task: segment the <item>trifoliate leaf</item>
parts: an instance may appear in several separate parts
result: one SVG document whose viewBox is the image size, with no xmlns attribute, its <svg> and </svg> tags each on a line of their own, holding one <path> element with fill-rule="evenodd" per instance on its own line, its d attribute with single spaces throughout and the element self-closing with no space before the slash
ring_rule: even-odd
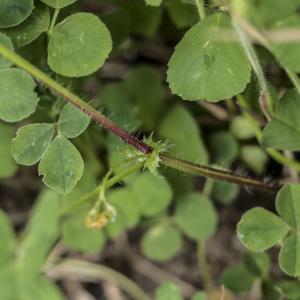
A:
<svg viewBox="0 0 300 300">
<path fill-rule="evenodd" d="M 0 44 L 7 48 L 11 51 L 13 51 L 13 46 L 12 42 L 10 38 L 4 34 L 0 32 Z M 0 57 L 0 70 L 9 68 L 12 64 L 11 62 L 1 56 Z"/>
<path fill-rule="evenodd" d="M 73 105 L 69 103 L 64 106 L 64 107 L 60 114 L 60 116 L 58 122 L 58 128 L 61 134 L 65 136 L 65 137 L 72 138 L 79 136 L 88 126 L 90 122 L 90 118 L 88 116 Z"/>
<path fill-rule="evenodd" d="M 7 69 L 0 71 L 0 119 L 1 119 L 7 122 L 15 122 L 20 121 L 31 115 L 35 110 L 38 103 L 39 99 L 34 91 L 36 85 L 34 81 L 30 75 L 26 72 L 22 70 L 18 69 Z"/>
<path fill-rule="evenodd" d="M 24 22 L 17 26 L 10 28 L 6 29 L 4 32 L 11 38 L 13 43 L 16 48 L 22 47 L 30 43 L 40 36 L 44 32 L 48 30 L 50 23 L 50 15 L 49 10 L 47 6 L 39 3 L 38 2 L 32 13 Z"/>
<path fill-rule="evenodd" d="M 83 172 L 84 164 L 81 155 L 72 143 L 62 136 L 57 136 L 54 140 L 50 145 L 47 150 L 40 162 L 39 167 L 39 174 L 43 176 L 44 183 L 56 191 L 56 192 L 65 194 L 71 192 L 75 185 L 81 177 Z"/>
<path fill-rule="evenodd" d="M 282 150 L 286 150 L 295 151 L 300 150 L 300 121 L 299 117 L 300 111 L 300 97 L 299 93 L 295 90 L 289 90 L 280 100 L 271 121 L 267 125 L 264 129 L 261 143 L 265 147 L 271 147 Z"/>
<path fill-rule="evenodd" d="M 112 42 L 109 32 L 106 27 L 98 17 L 90 13 L 79 13 L 69 16 L 60 23 L 55 26 L 50 38 L 48 46 L 48 63 L 52 70 L 62 75 L 70 77 L 79 77 L 88 75 L 98 70 L 104 63 L 112 48 Z"/>
<path fill-rule="evenodd" d="M 168 64 L 169 65 L 167 80 L 173 93 L 178 95 L 185 100 L 196 100 L 205 99 L 211 101 L 217 101 L 229 98 L 243 91 L 250 80 L 251 70 L 250 64 L 241 45 L 233 41 L 220 40 L 222 35 L 221 30 L 233 30 L 230 22 L 230 18 L 224 13 L 218 13 L 208 17 L 195 25 L 188 31 L 185 34 L 183 38 L 176 47 L 174 52 Z"/>
<path fill-rule="evenodd" d="M 31 13 L 34 7 L 34 5 L 33 0 L 1 0 L 0 5 L 0 28 L 6 28 L 15 26 L 19 24 L 28 17 Z"/>
<path fill-rule="evenodd" d="M 154 216 L 164 211 L 167 207 L 171 201 L 172 197 L 172 190 L 169 184 L 166 179 L 162 177 L 156 176 L 149 172 L 145 172 L 134 177 L 134 179 L 130 182 L 130 186 L 131 186 L 141 212 L 145 216 L 149 217 Z"/>
<path fill-rule="evenodd" d="M 69 5 L 72 4 L 78 0 L 39 0 L 41 1 L 49 6 L 53 7 L 54 8 L 60 9 Z"/>
<path fill-rule="evenodd" d="M 192 161 L 196 161 L 199 163 L 207 163 L 208 159 L 208 155 L 201 137 L 199 127 L 190 112 L 182 106 L 177 105 L 171 109 L 171 110 L 165 117 L 160 125 L 159 129 L 159 133 L 162 138 L 169 140 L 170 144 L 175 146 L 170 148 L 170 153 L 177 155 L 184 159 Z"/>
<path fill-rule="evenodd" d="M 141 242 L 141 246 L 143 254 L 147 257 L 153 260 L 158 261 L 164 261 L 169 259 L 176 255 L 180 249 L 182 245 L 182 241 L 180 233 L 172 226 L 170 225 L 161 224 L 153 227 L 148 230 L 144 235 Z"/>
<path fill-rule="evenodd" d="M 300 229 L 300 185 L 298 184 L 287 184 L 281 189 L 277 195 L 276 200 L 276 209 L 278 213 L 281 217 L 284 220 L 292 227 L 296 229 Z"/>
<path fill-rule="evenodd" d="M 183 299 L 181 293 L 181 292 L 178 286 L 171 282 L 164 282 L 160 287 L 156 289 L 155 294 L 155 300 L 181 300 Z"/>
<path fill-rule="evenodd" d="M 300 276 L 300 235 L 298 232 L 294 232 L 296 233 L 293 233 L 285 239 L 282 247 L 281 248 L 279 255 L 279 265 L 283 272 L 290 276 Z"/>
<path fill-rule="evenodd" d="M 6 178 L 10 177 L 14 175 L 17 169 L 16 163 L 15 162 L 11 153 L 11 148 L 12 140 L 14 136 L 14 131 L 13 127 L 10 126 L 5 124 L 0 123 L 0 135 L 1 139 L 0 148 L 0 178 Z"/>
<path fill-rule="evenodd" d="M 237 226 L 237 232 L 239 240 L 250 250 L 259 252 L 264 251 L 268 249 L 273 246 L 285 237 L 289 229 L 288 225 L 279 218 L 279 217 L 263 208 L 257 207 L 247 211 L 242 217 L 240 221 Z"/>
<path fill-rule="evenodd" d="M 177 205 L 175 217 L 176 222 L 186 235 L 191 238 L 196 240 L 205 239 L 211 236 L 215 232 L 217 224 L 217 214 L 214 208 L 209 199 L 205 196 L 199 193 L 194 192 L 186 195 L 180 198 Z"/>
<path fill-rule="evenodd" d="M 39 123 L 41 124 L 32 124 L 24 126 L 19 129 L 15 138 L 12 144 L 12 153 L 14 158 L 18 164 L 27 165 L 27 166 L 32 165 L 36 163 L 40 160 L 50 143 L 53 137 L 55 128 L 53 124 Z"/>
</svg>

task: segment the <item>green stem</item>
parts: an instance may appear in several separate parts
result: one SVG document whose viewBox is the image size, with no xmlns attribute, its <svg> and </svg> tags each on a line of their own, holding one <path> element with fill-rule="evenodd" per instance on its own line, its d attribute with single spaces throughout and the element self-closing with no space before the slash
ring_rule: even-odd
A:
<svg viewBox="0 0 300 300">
<path fill-rule="evenodd" d="M 197 164 L 187 161 L 172 157 L 160 154 L 161 162 L 165 165 L 190 174 L 207 177 L 229 182 L 235 183 L 241 185 L 245 185 L 277 192 L 281 186 L 278 182 L 265 182 L 257 179 L 240 176 L 236 174 L 229 170 L 226 170 L 214 168 Z"/>
<path fill-rule="evenodd" d="M 205 240 L 199 240 L 197 246 L 197 252 L 199 268 L 203 278 L 203 282 L 206 292 L 208 292 L 208 293 L 212 291 L 214 286 L 212 278 L 211 278 L 208 264 L 207 260 L 206 249 L 206 245 Z"/>
<path fill-rule="evenodd" d="M 51 276 L 62 278 L 71 276 L 77 276 L 81 279 L 86 280 L 86 279 L 95 280 L 106 280 L 114 283 L 124 290 L 132 299 L 139 300 L 150 300 L 150 297 L 134 282 L 127 277 L 120 273 L 112 269 L 105 266 L 88 262 L 75 259 L 65 259 L 59 263 L 46 266 L 46 272 Z"/>
<path fill-rule="evenodd" d="M 117 183 L 121 181 L 125 178 L 143 168 L 144 164 L 145 163 L 137 163 L 117 174 L 111 178 L 106 180 L 104 184 L 104 188 L 105 190 L 110 188 L 116 184 Z M 96 197 L 100 194 L 99 193 L 103 187 L 102 184 L 96 188 L 92 191 L 78 199 L 74 204 L 65 209 L 64 213 L 68 214 L 75 210 Z"/>
<path fill-rule="evenodd" d="M 196 0 L 196 3 L 200 19 L 203 20 L 206 18 L 205 6 L 204 5 L 204 0 Z"/>
<path fill-rule="evenodd" d="M 49 89 L 62 96 L 65 100 L 78 108 L 83 112 L 92 118 L 95 122 L 116 135 L 127 144 L 129 144 L 146 155 L 151 154 L 153 149 L 148 145 L 136 137 L 119 127 L 104 115 L 88 104 L 75 94 L 61 85 L 50 77 L 41 71 L 29 62 L 17 54 L 11 51 L 4 46 L 0 44 L 0 55 L 1 55 L 16 65 L 29 73 L 37 80 L 46 85 Z M 225 171 L 200 165 L 187 161 L 175 158 L 165 155 L 160 155 L 161 163 L 165 165 L 191 174 L 203 176 L 236 183 L 236 184 L 247 185 L 263 189 L 277 191 L 280 186 L 277 182 L 272 182 L 266 183 L 262 181 L 241 176 L 229 171 Z"/>
<path fill-rule="evenodd" d="M 51 23 L 48 30 L 48 34 L 51 35 L 53 31 L 53 29 L 56 23 L 56 22 L 60 11 L 61 10 L 56 8 L 53 15 L 51 22 Z"/>
<path fill-rule="evenodd" d="M 239 95 L 236 97 L 242 109 L 243 114 L 248 120 L 252 125 L 254 128 L 256 133 L 256 137 L 259 143 L 260 143 L 262 136 L 262 132 L 260 126 L 255 118 L 249 113 L 247 111 L 249 108 L 245 98 L 241 95 Z M 300 171 L 300 163 L 294 160 L 290 159 L 286 157 L 280 152 L 272 148 L 267 148 L 266 151 L 274 160 L 283 165 L 285 165 L 294 169 L 298 171 Z"/>
</svg>

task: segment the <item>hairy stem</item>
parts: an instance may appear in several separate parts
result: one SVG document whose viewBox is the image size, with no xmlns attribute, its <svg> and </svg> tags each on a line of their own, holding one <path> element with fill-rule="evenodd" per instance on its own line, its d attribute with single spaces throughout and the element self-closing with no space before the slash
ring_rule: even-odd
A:
<svg viewBox="0 0 300 300">
<path fill-rule="evenodd" d="M 180 170 L 186 173 L 207 177 L 238 184 L 241 185 L 250 186 L 262 189 L 273 191 L 278 191 L 280 188 L 280 184 L 277 182 L 265 182 L 257 179 L 241 176 L 229 170 L 225 170 L 197 164 L 187 161 L 165 155 L 161 154 L 160 157 L 161 160 L 164 165 Z"/>
<path fill-rule="evenodd" d="M 97 280 L 106 280 L 114 283 L 119 286 L 135 300 L 150 300 L 150 297 L 134 282 L 127 277 L 120 273 L 112 269 L 102 265 L 74 259 L 65 259 L 58 263 L 46 266 L 46 273 L 51 277 L 57 279 L 63 278 L 71 275 L 83 280 L 87 280 L 88 279 L 93 281 Z"/>
<path fill-rule="evenodd" d="M 94 120 L 98 124 L 102 126 L 109 131 L 113 133 L 126 143 L 129 144 L 146 155 L 151 154 L 153 149 L 148 145 L 136 137 L 132 135 L 114 123 L 104 115 L 91 106 L 74 93 L 64 87 L 26 60 L 17 54 L 11 51 L 4 46 L 0 44 L 0 55 L 11 61 L 12 63 L 28 72 L 37 80 L 46 86 L 51 90 L 64 98 L 68 102 L 74 105 Z M 165 155 L 160 155 L 161 163 L 165 165 L 191 174 L 213 178 L 238 184 L 250 186 L 262 189 L 277 191 L 280 186 L 277 182 L 271 182 L 267 183 L 262 181 L 241 176 L 230 171 L 225 171 L 197 164 L 187 161 L 175 158 L 164 154 Z"/>
</svg>

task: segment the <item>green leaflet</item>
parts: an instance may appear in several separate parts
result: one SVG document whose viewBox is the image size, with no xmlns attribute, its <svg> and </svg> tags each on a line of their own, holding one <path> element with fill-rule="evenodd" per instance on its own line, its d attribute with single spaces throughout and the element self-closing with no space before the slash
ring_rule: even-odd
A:
<svg viewBox="0 0 300 300">
<path fill-rule="evenodd" d="M 136 175 L 133 180 L 129 183 L 132 188 L 133 192 L 141 213 L 145 216 L 149 217 L 157 215 L 163 212 L 167 208 L 171 201 L 172 197 L 172 190 L 167 180 L 163 177 L 156 176 L 149 172 L 144 172 L 144 173 Z M 147 191 L 147 193 L 144 192 Z"/>
<path fill-rule="evenodd" d="M 156 289 L 155 294 L 155 300 L 181 300 L 183 299 L 181 293 L 181 292 L 178 286 L 171 282 L 164 282 L 160 287 Z"/>
<path fill-rule="evenodd" d="M 90 13 L 77 13 L 68 17 L 55 26 L 50 38 L 48 46 L 48 63 L 52 70 L 62 75 L 70 77 L 79 77 L 88 75 L 98 70 L 103 64 L 112 49 L 112 43 L 110 34 L 106 27 L 98 17 Z"/>
<path fill-rule="evenodd" d="M 242 264 L 231 267 L 227 268 L 226 268 L 221 277 L 221 283 L 228 289 L 235 293 L 240 293 L 249 290 L 251 287 L 255 278 L 255 276 Z"/>
<path fill-rule="evenodd" d="M 1 0 L 0 5 L 0 28 L 6 28 L 15 26 L 19 24 L 28 17 L 31 13 L 34 7 L 33 2 L 33 0 Z"/>
<path fill-rule="evenodd" d="M 55 8 L 60 9 L 69 5 L 72 4 L 78 0 L 39 0 L 46 4 L 50 6 Z"/>
<path fill-rule="evenodd" d="M 241 147 L 241 149 L 240 154 L 241 158 L 249 168 L 252 171 L 257 174 L 262 174 L 265 170 L 268 160 L 269 160 L 267 155 L 265 151 L 258 146 L 252 145 L 246 145 Z"/>
<path fill-rule="evenodd" d="M 39 167 L 39 174 L 43 175 L 43 179 L 44 183 L 59 193 L 66 194 L 70 192 L 74 187 L 82 175 L 84 167 L 84 163 L 80 154 L 73 144 L 63 136 L 57 136 L 54 140 L 50 145 L 40 162 Z"/>
<path fill-rule="evenodd" d="M 283 246 L 281 248 L 279 255 L 279 265 L 282 270 L 287 274 L 290 276 L 299 276 L 300 274 L 300 236 L 299 232 L 294 232 L 284 240 Z"/>
<path fill-rule="evenodd" d="M 283 220 L 287 222 L 289 225 L 295 229 L 300 229 L 300 200 L 299 202 L 300 196 L 300 185 L 298 184 L 287 184 L 281 189 L 277 195 L 276 200 L 276 209 L 279 214 Z"/>
<path fill-rule="evenodd" d="M 125 218 L 125 224 L 126 228 L 132 228 L 137 225 L 140 219 L 140 211 L 138 205 L 137 200 L 132 190 L 128 188 L 122 188 L 120 189 L 113 190 L 109 193 L 108 194 L 107 199 L 109 203 L 115 207 L 117 212 L 117 218 L 118 220 L 119 216 L 120 210 Z"/>
<path fill-rule="evenodd" d="M 14 128 L 6 124 L 4 124 L 0 122 L 0 135 L 1 139 L 0 148 L 0 178 L 6 178 L 10 177 L 14 175 L 17 169 L 17 166 L 12 156 L 11 152 L 11 148 L 12 140 L 14 136 Z"/>
<path fill-rule="evenodd" d="M 259 253 L 255 252 L 249 252 L 251 251 L 247 252 L 246 253 L 243 259 L 245 265 L 250 272 L 257 277 L 265 278 L 267 277 L 270 270 L 271 265 L 271 261 L 270 258 L 267 254 L 263 252 Z"/>
<path fill-rule="evenodd" d="M 167 80 L 173 93 L 178 95 L 185 100 L 194 100 L 205 99 L 213 102 L 229 98 L 243 91 L 250 80 L 251 70 L 250 64 L 241 45 L 235 42 L 218 40 L 222 35 L 221 30 L 233 30 L 228 16 L 222 13 L 218 13 L 210 16 L 193 26 L 184 36 L 177 46 L 168 64 L 168 72 Z"/>
<path fill-rule="evenodd" d="M 235 160 L 238 155 L 239 150 L 239 146 L 235 138 L 229 133 L 225 131 L 220 131 L 218 132 L 217 132 L 211 136 L 209 142 L 211 158 L 213 162 L 223 167 L 227 167 Z"/>
<path fill-rule="evenodd" d="M 73 105 L 69 103 L 64 106 L 64 107 L 60 114 L 60 116 L 58 122 L 58 128 L 61 134 L 68 138 L 73 138 L 79 136 L 88 126 L 90 122 L 90 118 L 88 116 Z"/>
<path fill-rule="evenodd" d="M 13 43 L 16 48 L 22 47 L 29 44 L 37 38 L 44 32 L 48 30 L 50 23 L 50 15 L 49 10 L 47 6 L 39 3 L 37 3 L 31 15 L 23 22 L 20 25 L 4 30 L 4 33 L 8 35 L 12 40 Z"/>
<path fill-rule="evenodd" d="M 243 116 L 239 116 L 241 115 L 234 117 L 230 125 L 230 130 L 233 135 L 237 138 L 241 140 L 245 140 L 251 138 L 255 136 L 255 129 L 249 120 Z"/>
<path fill-rule="evenodd" d="M 26 72 L 22 70 L 18 69 L 8 69 L 0 71 L 0 119 L 1 119 L 7 122 L 15 122 L 20 121 L 31 115 L 36 109 L 39 99 L 34 90 L 36 86 L 35 82 L 30 75 Z"/>
<path fill-rule="evenodd" d="M 44 153 L 48 147 L 53 137 L 54 133 L 54 125 L 52 124 L 40 123 L 42 124 L 31 124 L 21 127 L 18 131 L 16 136 L 13 141 L 12 146 L 12 154 L 14 158 L 18 164 L 27 165 L 27 166 L 32 165 L 38 162 L 42 157 Z"/>
<path fill-rule="evenodd" d="M 169 112 L 162 121 L 159 127 L 159 135 L 163 138 L 169 140 L 170 144 L 175 146 L 170 148 L 170 153 L 177 155 L 184 159 L 192 161 L 196 161 L 199 163 L 207 163 L 208 159 L 208 154 L 206 150 L 205 146 L 202 140 L 201 135 L 198 124 L 195 121 L 195 120 L 189 111 L 180 105 L 175 105 Z"/>
<path fill-rule="evenodd" d="M 158 261 L 164 261 L 169 259 L 175 256 L 181 248 L 182 244 L 181 234 L 171 225 L 161 224 L 162 225 L 157 225 L 149 229 L 144 235 L 141 242 L 141 246 L 143 254 L 147 257 L 153 260 Z"/>
<path fill-rule="evenodd" d="M 237 232 L 239 240 L 250 250 L 259 252 L 264 251 L 275 245 L 277 243 L 282 239 L 283 239 L 288 232 L 289 228 L 287 224 L 280 219 L 279 217 L 265 209 L 258 207 L 249 210 L 243 215 L 240 221 L 237 226 Z"/>
<path fill-rule="evenodd" d="M 13 51 L 13 45 L 11 39 L 4 34 L 0 32 L 0 44 L 4 45 L 7 48 L 12 51 Z M 0 70 L 9 68 L 12 65 L 11 62 L 1 56 L 0 57 Z"/>
<path fill-rule="evenodd" d="M 215 210 L 209 199 L 205 196 L 201 194 L 196 192 L 192 192 L 181 197 L 178 201 L 175 217 L 175 221 L 187 236 L 195 240 L 206 239 L 212 235 L 216 231 L 217 223 L 217 215 Z"/>
<path fill-rule="evenodd" d="M 281 98 L 277 107 L 274 115 L 272 119 L 263 130 L 263 134 L 261 142 L 264 148 L 271 147 L 282 150 L 288 150 L 295 151 L 300 150 L 300 120 L 299 116 L 300 112 L 300 97 L 297 91 L 293 89 L 286 92 L 286 94 Z"/>
<path fill-rule="evenodd" d="M 226 205 L 231 203 L 235 200 L 237 196 L 239 191 L 239 187 L 235 184 L 223 181 L 214 180 L 213 187 L 211 193 L 211 197 L 216 200 L 220 203 Z"/>
</svg>

